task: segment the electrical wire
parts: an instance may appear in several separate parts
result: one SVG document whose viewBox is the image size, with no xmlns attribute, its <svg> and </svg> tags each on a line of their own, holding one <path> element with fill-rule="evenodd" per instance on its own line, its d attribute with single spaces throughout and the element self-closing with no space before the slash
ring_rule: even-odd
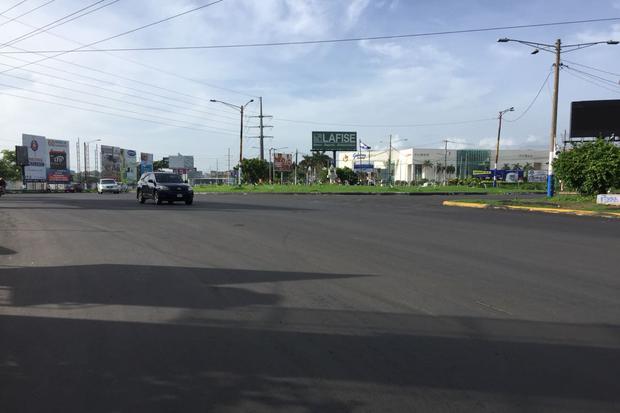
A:
<svg viewBox="0 0 620 413">
<path fill-rule="evenodd" d="M 72 52 L 80 50 L 84 48 L 92 46 L 136 32 L 171 20 L 208 7 L 220 3 L 225 0 L 216 0 L 180 13 L 138 27 L 94 42 L 89 43 L 83 46 L 67 51 L 59 52 L 53 56 L 49 56 L 24 65 L 19 68 L 24 67 L 34 64 Z M 13 69 L 9 69 L 6 71 L 15 70 Z M 115 2 L 120 0 L 114 0 Z"/>
<path fill-rule="evenodd" d="M 148 119 L 140 118 L 119 114 L 98 110 L 94 109 L 90 109 L 72 105 L 40 99 L 8 93 L 0 90 L 0 95 L 3 95 L 17 98 L 27 100 L 49 104 L 90 112 L 98 113 L 132 120 L 136 120 L 156 124 L 172 127 L 206 132 L 214 132 L 209 130 L 195 127 L 177 125 Z M 221 134 L 236 135 L 235 134 L 224 132 L 217 132 Z"/>
<path fill-rule="evenodd" d="M 43 32 L 44 29 L 57 27 L 79 18 L 116 3 L 121 0 L 113 0 L 109 3 L 103 5 L 95 9 L 86 12 L 80 15 L 74 16 L 78 14 L 108 0 L 99 0 L 91 4 L 43 26 L 25 34 L 19 36 L 7 42 L 0 45 L 0 49 L 10 45 L 24 40 L 39 34 Z M 70 19 L 68 18 L 72 16 L 76 17 Z"/>
<path fill-rule="evenodd" d="M 202 125 L 192 124 L 188 122 L 166 117 L 135 111 L 124 109 L 120 109 L 106 105 L 62 96 L 50 93 L 39 91 L 33 91 L 26 88 L 17 87 L 17 86 L 0 83 L 0 87 L 20 90 L 37 95 L 49 96 L 58 99 L 62 99 L 77 103 L 91 105 L 97 107 L 119 111 L 126 113 L 136 114 L 140 116 L 146 116 L 150 118 L 161 119 L 165 121 L 169 121 L 189 124 L 193 127 L 200 127 L 204 130 L 210 130 L 215 132 L 219 132 L 223 131 L 228 133 L 233 132 L 228 129 Z"/>
<path fill-rule="evenodd" d="M 120 99 L 81 90 L 39 81 L 36 81 L 29 78 L 4 73 L 3 75 L 17 79 L 51 87 L 58 89 L 65 90 L 86 95 L 92 97 L 96 97 L 104 99 L 140 107 L 170 113 L 170 109 L 163 108 L 131 102 Z M 175 114 L 187 117 L 198 118 L 196 119 L 206 120 L 204 116 L 200 116 L 181 113 L 175 113 Z M 229 122 L 218 120 L 210 120 L 214 122 L 222 123 L 232 125 L 236 125 L 236 123 Z M 0 62 L 0 65 L 6 65 Z"/>
<path fill-rule="evenodd" d="M 407 34 L 372 36 L 365 36 L 346 38 L 323 39 L 315 40 L 270 42 L 260 43 L 247 43 L 215 45 L 182 46 L 160 47 L 109 48 L 105 49 L 87 49 L 81 48 L 69 50 L 45 50 L 31 51 L 34 53 L 73 53 L 100 52 L 149 51 L 178 50 L 213 49 L 240 48 L 282 46 L 338 43 L 346 43 L 363 41 L 384 40 L 389 40 L 450 35 L 508 30 L 543 27 L 613 21 L 619 21 L 620 17 L 611 17 L 609 18 L 604 18 L 538 23 L 521 25 L 501 26 L 444 31 L 427 32 Z M 111 39 L 105 39 L 98 43 Z"/>
<path fill-rule="evenodd" d="M 614 93 L 619 93 L 620 95 L 620 90 L 616 89 L 615 90 L 611 88 L 596 82 L 596 81 L 587 78 L 580 75 L 579 75 L 572 70 L 569 69 L 567 72 L 568 73 L 572 76 L 592 84 L 604 89 L 605 89 Z"/>
<path fill-rule="evenodd" d="M 0 12 L 0 16 L 7 18 L 8 20 L 4 22 L 0 23 L 0 27 L 1 27 L 18 19 L 44 7 L 55 1 L 56 0 L 48 0 L 47 2 L 40 5 L 21 14 L 12 18 L 3 15 L 7 12 L 5 11 L 1 13 Z"/>
<path fill-rule="evenodd" d="M 565 67 L 576 72 L 584 75 L 598 80 L 607 83 L 616 87 L 620 87 L 620 84 L 616 81 L 609 79 L 590 73 L 580 70 L 572 68 L 568 66 L 563 66 Z"/>
<path fill-rule="evenodd" d="M 274 116 L 273 121 L 280 121 L 296 123 L 309 124 L 323 126 L 333 126 L 356 127 L 379 128 L 408 128 L 419 127 L 442 126 L 463 124 L 485 122 L 495 120 L 495 118 L 487 118 L 459 121 L 454 121 L 431 123 L 403 124 L 367 124 L 345 123 L 319 122 L 313 121 L 297 120 L 275 117 Z"/>
<path fill-rule="evenodd" d="M 533 106 L 537 100 L 545 86 L 546 86 L 553 71 L 551 70 L 550 70 L 547 75 L 544 81 L 540 87 L 534 98 L 527 107 L 518 117 L 514 119 L 510 119 L 504 118 L 505 121 L 510 122 L 516 122 L 523 118 L 529 111 Z"/>
<path fill-rule="evenodd" d="M 564 59 L 562 59 L 563 61 L 572 65 L 578 66 L 586 68 L 597 71 L 601 73 L 603 73 L 611 75 L 620 77 L 620 74 L 604 70 L 594 67 L 582 64 Z"/>
<path fill-rule="evenodd" d="M 3 14 L 15 8 L 16 8 L 24 3 L 28 1 L 29 0 L 22 0 L 17 3 L 9 8 L 3 11 L 2 10 L 2 15 Z"/>
</svg>

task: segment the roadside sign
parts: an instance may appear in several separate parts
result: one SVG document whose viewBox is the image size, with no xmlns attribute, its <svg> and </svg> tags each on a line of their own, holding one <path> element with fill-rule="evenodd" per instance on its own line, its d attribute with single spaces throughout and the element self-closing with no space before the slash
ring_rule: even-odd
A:
<svg viewBox="0 0 620 413">
<path fill-rule="evenodd" d="M 355 151 L 357 148 L 357 132 L 344 132 L 340 131 L 336 132 L 332 131 L 312 131 L 312 151 Z"/>
<path fill-rule="evenodd" d="M 293 163 L 292 154 L 276 153 L 274 155 L 274 170 L 280 172 L 291 172 Z"/>
</svg>

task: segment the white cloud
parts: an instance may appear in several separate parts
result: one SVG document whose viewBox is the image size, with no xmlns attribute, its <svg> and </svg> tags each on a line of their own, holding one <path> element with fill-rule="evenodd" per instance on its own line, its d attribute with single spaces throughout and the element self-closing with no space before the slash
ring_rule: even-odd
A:
<svg viewBox="0 0 620 413">
<path fill-rule="evenodd" d="M 363 13 L 368 6 L 371 0 L 352 0 L 347 8 L 346 13 L 346 21 L 348 27 L 352 27 L 356 24 Z"/>
</svg>

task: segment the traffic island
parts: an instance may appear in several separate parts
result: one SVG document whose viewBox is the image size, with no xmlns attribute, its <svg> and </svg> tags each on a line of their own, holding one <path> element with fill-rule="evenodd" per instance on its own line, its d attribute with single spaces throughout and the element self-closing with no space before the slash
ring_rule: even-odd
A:
<svg viewBox="0 0 620 413">
<path fill-rule="evenodd" d="M 597 204 L 595 198 L 574 196 L 560 196 L 549 199 L 519 199 L 497 200 L 481 200 L 477 199 L 471 200 L 443 201 L 444 206 L 484 209 L 516 210 L 520 211 L 587 216 L 591 216 L 620 218 L 620 207 L 614 206 Z"/>
</svg>

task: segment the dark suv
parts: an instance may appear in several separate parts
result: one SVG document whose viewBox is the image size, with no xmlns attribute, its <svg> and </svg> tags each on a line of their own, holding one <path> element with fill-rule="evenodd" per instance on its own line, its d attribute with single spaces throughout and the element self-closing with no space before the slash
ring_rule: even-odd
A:
<svg viewBox="0 0 620 413">
<path fill-rule="evenodd" d="M 163 172 L 148 172 L 143 174 L 137 184 L 137 198 L 140 203 L 144 203 L 146 199 L 152 199 L 158 205 L 165 201 L 172 203 L 176 201 L 184 201 L 186 205 L 192 205 L 194 195 L 192 187 L 184 182 L 181 176 L 175 173 Z"/>
</svg>

